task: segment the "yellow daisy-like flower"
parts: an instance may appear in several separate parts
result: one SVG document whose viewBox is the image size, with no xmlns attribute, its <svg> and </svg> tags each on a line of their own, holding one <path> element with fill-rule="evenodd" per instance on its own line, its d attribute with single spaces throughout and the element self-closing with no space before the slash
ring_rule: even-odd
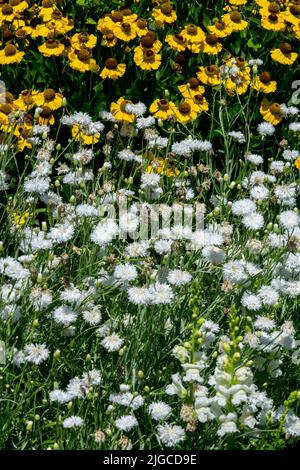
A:
<svg viewBox="0 0 300 470">
<path fill-rule="evenodd" d="M 37 96 L 38 92 L 34 90 L 23 90 L 19 95 L 19 96 L 15 101 L 14 103 L 17 109 L 21 111 L 28 111 L 34 107 L 36 105 L 35 98 Z"/>
<path fill-rule="evenodd" d="M 176 34 L 174 35 L 170 34 L 166 36 L 165 40 L 169 45 L 172 49 L 178 52 L 182 52 L 186 50 L 186 43 L 182 35 Z"/>
<path fill-rule="evenodd" d="M 188 25 L 182 30 L 180 34 L 188 44 L 199 44 L 205 40 L 205 34 L 201 28 L 193 24 L 189 24 L 191 25 Z"/>
<path fill-rule="evenodd" d="M 265 97 L 261 104 L 260 108 L 260 112 L 264 119 L 274 125 L 278 124 L 282 121 L 283 117 L 281 107 L 282 106 L 278 103 L 270 103 Z"/>
<path fill-rule="evenodd" d="M 32 149 L 32 145 L 26 138 L 20 137 L 18 138 L 17 147 L 19 152 L 23 152 L 26 149 Z"/>
<path fill-rule="evenodd" d="M 292 27 L 293 31 L 294 34 L 297 39 L 300 40 L 300 23 L 296 26 L 294 26 Z"/>
<path fill-rule="evenodd" d="M 124 64 L 118 64 L 118 61 L 114 58 L 108 58 L 105 62 L 105 68 L 101 71 L 100 76 L 103 79 L 109 78 L 110 79 L 115 80 L 123 76 L 126 70 L 126 65 Z"/>
<path fill-rule="evenodd" d="M 230 5 L 237 6 L 245 5 L 247 2 L 247 0 L 228 0 L 230 4 Z"/>
<path fill-rule="evenodd" d="M 78 71 L 83 73 L 88 72 L 92 70 L 96 71 L 97 67 L 96 60 L 91 58 L 91 53 L 90 49 L 84 48 L 80 48 L 82 49 L 77 50 L 74 52 L 69 53 L 68 58 L 69 56 L 70 64 L 71 68 Z"/>
<path fill-rule="evenodd" d="M 207 84 L 213 86 L 219 85 L 221 82 L 220 72 L 218 67 L 215 65 L 211 65 L 209 66 L 203 67 L 199 67 L 197 74 L 197 78 L 204 84 Z"/>
<path fill-rule="evenodd" d="M 27 211 L 23 213 L 13 212 L 13 216 L 14 222 L 15 224 L 21 226 L 26 224 L 26 223 L 30 218 L 32 214 L 28 211 Z"/>
<path fill-rule="evenodd" d="M 46 89 L 45 91 L 34 96 L 33 98 L 37 106 L 41 107 L 45 106 L 52 110 L 53 111 L 58 109 L 62 107 L 63 99 L 63 95 L 60 93 L 56 93 L 55 90 L 51 89 Z"/>
<path fill-rule="evenodd" d="M 219 38 L 224 38 L 228 36 L 232 33 L 232 28 L 231 24 L 227 24 L 223 21 L 222 20 L 218 20 L 213 24 L 215 25 L 208 26 L 208 28 L 209 32 Z"/>
<path fill-rule="evenodd" d="M 52 38 L 49 38 L 45 43 L 38 47 L 39 50 L 45 57 L 58 56 L 62 55 L 65 49 L 63 44 L 62 44 L 58 41 Z"/>
<path fill-rule="evenodd" d="M 16 14 L 12 6 L 8 4 L 4 4 L 1 9 L 0 12 L 0 24 L 5 23 L 3 22 L 11 23 L 14 19 Z"/>
<path fill-rule="evenodd" d="M 18 50 L 14 45 L 10 44 L 9 44 L 2 50 L 0 50 L 0 64 L 3 65 L 19 63 L 21 62 L 25 54 L 24 52 Z"/>
<path fill-rule="evenodd" d="M 77 33 L 71 37 L 71 44 L 74 49 L 81 49 L 79 48 L 85 47 L 91 49 L 95 47 L 97 43 L 97 39 L 95 35 L 91 34 L 91 35 L 85 32 L 80 32 L 82 33 Z"/>
<path fill-rule="evenodd" d="M 193 98 L 194 99 L 186 99 L 186 102 L 190 104 L 194 109 L 197 114 L 199 114 L 203 112 L 207 112 L 209 110 L 209 106 L 208 102 L 204 96 L 205 95 L 200 94 L 196 94 Z"/>
<path fill-rule="evenodd" d="M 146 19 L 140 18 L 135 22 L 135 29 L 138 36 L 141 37 L 147 34 L 148 30 L 148 23 Z"/>
<path fill-rule="evenodd" d="M 136 22 L 137 18 L 138 20 L 138 15 L 132 12 L 133 11 L 129 8 L 123 8 L 121 11 L 122 14 L 125 22 Z"/>
<path fill-rule="evenodd" d="M 55 123 L 55 119 L 52 111 L 50 107 L 48 106 L 43 106 L 41 111 L 39 114 L 39 116 L 38 121 L 39 125 L 54 125 Z"/>
<path fill-rule="evenodd" d="M 23 13 L 29 6 L 28 2 L 23 0 L 10 0 L 9 3 L 12 6 L 15 13 Z"/>
<path fill-rule="evenodd" d="M 274 31 L 280 32 L 285 30 L 286 26 L 283 16 L 279 16 L 276 14 L 270 14 L 267 16 L 262 16 L 261 20 L 261 24 L 264 29 Z"/>
<path fill-rule="evenodd" d="M 273 0 L 255 0 L 257 5 L 263 8 L 268 8 L 268 7 Z"/>
<path fill-rule="evenodd" d="M 0 104 L 0 123 L 1 127 L 3 125 L 5 126 L 9 124 L 9 114 L 13 111 L 13 107 L 11 104 L 3 103 L 4 104 Z"/>
<path fill-rule="evenodd" d="M 104 35 L 103 33 L 103 39 L 102 44 L 107 47 L 113 47 L 115 46 L 117 42 L 117 38 L 115 36 L 112 32 L 107 31 Z"/>
<path fill-rule="evenodd" d="M 201 51 L 207 54 L 212 55 L 217 55 L 222 49 L 222 45 L 218 40 L 217 36 L 213 34 L 208 34 L 205 39 L 201 45 Z"/>
<path fill-rule="evenodd" d="M 162 48 L 162 43 L 156 38 L 156 34 L 154 32 L 150 31 L 147 34 L 141 38 L 141 42 L 140 44 L 141 48 L 145 49 L 150 49 L 154 51 L 155 53 L 159 53 Z"/>
<path fill-rule="evenodd" d="M 178 88 L 183 97 L 187 99 L 192 99 L 197 95 L 203 95 L 205 91 L 205 88 L 201 85 L 199 80 L 197 78 L 191 77 L 188 81 L 188 83 L 183 85 L 178 86 Z"/>
<path fill-rule="evenodd" d="M 284 17 L 287 22 L 290 23 L 295 26 L 299 25 L 300 21 L 300 4 L 293 4 L 288 7 L 288 8 L 284 13 Z"/>
<path fill-rule="evenodd" d="M 176 107 L 174 103 L 170 101 L 163 99 L 156 99 L 150 106 L 149 110 L 152 115 L 157 119 L 164 121 L 166 120 L 175 114 L 174 111 Z"/>
<path fill-rule="evenodd" d="M 178 107 L 175 107 L 174 111 L 177 121 L 183 124 L 186 124 L 196 119 L 198 114 L 197 112 L 197 108 L 194 103 L 190 100 L 186 100 L 181 103 L 180 103 Z"/>
<path fill-rule="evenodd" d="M 241 13 L 237 11 L 233 11 L 222 16 L 222 19 L 226 25 L 230 25 L 232 29 L 233 32 L 238 32 L 242 31 L 248 27 L 248 22 L 244 20 Z"/>
<path fill-rule="evenodd" d="M 56 7 L 53 1 L 51 0 L 43 0 L 42 2 L 42 6 L 40 9 L 38 14 L 40 18 L 41 18 L 43 22 L 46 22 L 51 20 L 51 16 L 54 11 L 55 9 L 56 11 Z"/>
<path fill-rule="evenodd" d="M 114 27 L 113 32 L 116 37 L 121 40 L 125 42 L 128 42 L 136 38 L 137 34 L 136 29 L 134 23 L 128 23 L 122 22 L 124 23 L 117 23 Z"/>
<path fill-rule="evenodd" d="M 94 145 L 98 143 L 100 139 L 100 135 L 99 133 L 93 134 L 92 135 L 88 134 L 81 128 L 77 125 L 73 125 L 71 130 L 73 139 L 81 142 L 85 145 Z"/>
<path fill-rule="evenodd" d="M 48 28 L 49 32 L 51 32 L 55 34 L 59 34 L 63 35 L 67 33 L 73 29 L 74 27 L 74 21 L 67 18 L 64 18 L 62 14 L 59 10 L 55 10 L 52 14 L 51 16 L 51 20 L 46 23 L 46 27 Z"/>
<path fill-rule="evenodd" d="M 237 75 L 235 77 L 231 77 L 227 78 L 225 82 L 225 86 L 226 92 L 230 95 L 235 95 L 236 93 L 239 95 L 246 93 L 251 80 L 250 76 L 247 72 L 243 71 L 239 71 Z"/>
<path fill-rule="evenodd" d="M 179 170 L 175 167 L 173 166 L 169 167 L 164 159 L 160 157 L 159 157 L 152 159 L 151 163 L 147 166 L 147 172 L 150 173 L 154 173 L 164 175 L 168 177 L 177 176 L 180 174 Z"/>
<path fill-rule="evenodd" d="M 161 54 L 156 54 L 153 49 L 148 49 L 146 50 L 139 46 L 135 49 L 134 58 L 134 62 L 143 70 L 156 70 L 160 67 L 162 58 L 161 59 Z"/>
<path fill-rule="evenodd" d="M 271 50 L 271 57 L 273 61 L 278 62 L 284 65 L 290 65 L 294 63 L 297 58 L 298 54 L 294 52 L 292 52 L 292 48 L 290 44 L 288 43 L 281 43 L 279 48 Z"/>
<path fill-rule="evenodd" d="M 252 88 L 258 91 L 261 91 L 267 94 L 270 93 L 275 92 L 277 88 L 277 82 L 273 80 L 272 80 L 271 76 L 269 72 L 261 72 L 259 76 L 255 77 L 255 78 L 252 83 Z"/>
<path fill-rule="evenodd" d="M 126 123 L 133 123 L 135 120 L 135 115 L 131 113 L 126 110 L 126 105 L 133 103 L 130 101 L 126 99 L 122 97 L 116 102 L 111 103 L 110 110 L 116 120 Z"/>
<path fill-rule="evenodd" d="M 174 23 L 177 19 L 177 15 L 176 12 L 168 2 L 165 2 L 159 7 L 153 9 L 152 14 L 152 15 L 154 19 L 159 25 L 163 25 L 165 23 L 170 24 Z"/>
<path fill-rule="evenodd" d="M 300 157 L 298 157 L 295 161 L 294 163 L 296 168 L 299 170 L 300 170 Z"/>
</svg>

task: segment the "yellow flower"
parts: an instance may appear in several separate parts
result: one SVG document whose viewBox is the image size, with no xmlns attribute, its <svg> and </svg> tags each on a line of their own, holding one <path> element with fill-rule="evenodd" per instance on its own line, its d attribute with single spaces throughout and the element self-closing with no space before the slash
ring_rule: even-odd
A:
<svg viewBox="0 0 300 470">
<path fill-rule="evenodd" d="M 297 39 L 300 40 L 300 23 L 296 26 L 294 26 L 292 27 L 293 31 L 294 34 Z"/>
<path fill-rule="evenodd" d="M 218 20 L 213 24 L 215 25 L 208 26 L 208 28 L 209 32 L 219 38 L 223 38 L 229 36 L 232 32 L 232 28 L 231 24 L 227 24 L 223 21 L 222 20 Z"/>
<path fill-rule="evenodd" d="M 126 123 L 133 123 L 135 120 L 135 115 L 130 113 L 126 110 L 126 106 L 127 104 L 131 104 L 132 102 L 128 100 L 124 100 L 126 99 L 122 97 L 116 102 L 111 103 L 111 105 L 110 110 L 116 120 Z"/>
<path fill-rule="evenodd" d="M 261 91 L 267 94 L 270 93 L 275 92 L 277 88 L 277 82 L 273 80 L 272 80 L 271 76 L 269 72 L 261 72 L 259 76 L 255 77 L 252 83 L 252 88 L 258 91 Z"/>
<path fill-rule="evenodd" d="M 42 45 L 38 47 L 39 50 L 45 57 L 58 56 L 62 55 L 64 51 L 64 45 L 62 44 L 58 41 L 54 39 L 50 38 Z"/>
<path fill-rule="evenodd" d="M 148 33 L 141 38 L 141 42 L 140 44 L 142 48 L 146 50 L 149 49 L 153 50 L 155 53 L 159 53 L 162 48 L 162 43 L 156 38 L 156 34 L 154 32 L 150 31 Z"/>
<path fill-rule="evenodd" d="M 198 45 L 205 40 L 205 34 L 201 28 L 193 24 L 190 24 L 183 29 L 180 34 L 187 43 L 191 45 Z"/>
<path fill-rule="evenodd" d="M 233 11 L 222 16 L 222 20 L 223 20 L 225 24 L 231 26 L 233 32 L 237 32 L 242 31 L 247 28 L 248 24 L 248 22 L 244 20 L 240 12 L 236 11 Z"/>
<path fill-rule="evenodd" d="M 147 172 L 149 173 L 153 173 L 165 175 L 168 177 L 177 176 L 180 174 L 179 170 L 175 167 L 168 167 L 166 162 L 163 158 L 159 157 L 156 158 L 155 157 L 147 167 Z"/>
<path fill-rule="evenodd" d="M 173 102 L 165 100 L 166 99 L 156 99 L 150 106 L 149 110 L 151 114 L 153 114 L 155 118 L 163 121 L 168 119 L 170 116 L 174 116 L 175 105 Z"/>
<path fill-rule="evenodd" d="M 124 64 L 118 64 L 118 61 L 114 58 L 108 58 L 105 62 L 105 67 L 100 74 L 100 77 L 103 79 L 107 78 L 115 80 L 123 76 L 126 70 L 126 65 Z"/>
<path fill-rule="evenodd" d="M 290 44 L 288 43 L 281 43 L 279 49 L 272 49 L 271 52 L 271 57 L 273 61 L 278 62 L 285 65 L 290 65 L 294 63 L 297 58 L 297 53 L 293 52 L 292 53 L 292 48 Z"/>
<path fill-rule="evenodd" d="M 287 10 L 284 13 L 284 17 L 287 22 L 290 23 L 295 26 L 299 25 L 300 21 L 300 4 L 291 4 L 293 5 L 289 5 Z"/>
<path fill-rule="evenodd" d="M 28 2 L 20 0 L 10 0 L 9 4 L 13 7 L 14 13 L 22 13 L 29 7 Z"/>
<path fill-rule="evenodd" d="M 94 145 L 99 142 L 100 138 L 100 134 L 99 133 L 93 134 L 88 134 L 84 129 L 79 127 L 78 125 L 74 125 L 73 127 L 72 125 L 72 136 L 74 140 L 82 142 L 85 145 Z"/>
<path fill-rule="evenodd" d="M 25 225 L 26 223 L 30 218 L 32 214 L 28 211 L 27 211 L 23 213 L 13 212 L 14 223 L 17 225 Z"/>
<path fill-rule="evenodd" d="M 26 148 L 28 149 L 32 149 L 32 144 L 26 139 L 22 137 L 19 137 L 18 140 L 17 147 L 19 152 L 23 152 Z"/>
<path fill-rule="evenodd" d="M 22 60 L 25 54 L 24 52 L 18 51 L 18 50 L 14 45 L 10 44 L 9 44 L 2 50 L 0 50 L 0 63 L 1 65 L 8 64 L 20 63 Z"/>
<path fill-rule="evenodd" d="M 122 24 L 118 23 L 114 26 L 113 31 L 114 35 L 119 39 L 123 41 L 127 42 L 136 38 L 137 34 L 136 29 L 134 24 L 127 23 L 123 22 Z"/>
<path fill-rule="evenodd" d="M 260 112 L 264 119 L 274 125 L 276 125 L 280 123 L 281 122 L 283 118 L 281 109 L 281 105 L 278 103 L 270 103 L 265 97 L 261 104 L 260 108 Z"/>
<path fill-rule="evenodd" d="M 299 171 L 300 169 L 300 157 L 298 157 L 295 161 L 295 166 Z"/>
<path fill-rule="evenodd" d="M 39 11 L 39 16 L 42 20 L 42 21 L 46 22 L 51 20 L 51 16 L 56 7 L 53 1 L 51 0 L 43 0 L 42 2 L 42 6 Z"/>
<path fill-rule="evenodd" d="M 154 50 L 150 49 L 145 50 L 140 46 L 139 46 L 135 48 L 134 58 L 134 62 L 143 70 L 156 70 L 160 67 L 161 63 L 161 55 L 159 54 L 155 54 Z"/>
<path fill-rule="evenodd" d="M 247 2 L 247 0 L 229 0 L 229 3 L 234 6 L 238 6 L 245 5 Z"/>
<path fill-rule="evenodd" d="M 129 8 L 124 8 L 120 11 L 123 16 L 124 22 L 136 22 L 138 15 L 132 12 L 133 11 Z"/>
<path fill-rule="evenodd" d="M 200 94 L 196 94 L 192 99 L 186 99 L 186 102 L 190 104 L 194 109 L 197 114 L 199 114 L 203 112 L 207 112 L 209 110 L 209 106 L 208 102 L 204 96 L 205 95 Z"/>
<path fill-rule="evenodd" d="M 166 36 L 165 41 L 168 43 L 171 48 L 178 52 L 182 52 L 186 50 L 186 44 L 184 39 L 183 36 L 182 36 L 178 34 L 172 35 L 170 34 Z"/>
<path fill-rule="evenodd" d="M 203 84 L 207 84 L 213 86 L 219 85 L 221 82 L 220 73 L 219 68 L 215 65 L 211 65 L 209 66 L 203 67 L 199 67 L 197 74 L 197 77 Z"/>
<path fill-rule="evenodd" d="M 225 64 L 229 67 L 236 66 L 238 69 L 236 74 L 226 79 L 225 84 L 226 92 L 230 95 L 235 95 L 236 93 L 239 95 L 246 93 L 251 80 L 250 72 L 250 68 L 246 62 L 243 58 L 240 57 L 236 59 L 231 59 Z"/>
<path fill-rule="evenodd" d="M 186 124 L 196 119 L 197 117 L 197 109 L 193 102 L 190 100 L 185 100 L 177 107 L 175 107 L 174 111 L 177 121 L 183 124 Z"/>
<path fill-rule="evenodd" d="M 55 119 L 51 109 L 49 106 L 44 106 L 43 105 L 42 110 L 39 114 L 39 118 L 38 121 L 40 125 L 51 125 L 55 124 Z"/>
<path fill-rule="evenodd" d="M 20 93 L 18 98 L 14 103 L 17 109 L 21 111 L 28 111 L 33 108 L 36 104 L 34 99 L 38 93 L 37 91 L 31 90 L 25 90 Z"/>
<path fill-rule="evenodd" d="M 135 29 L 137 33 L 138 36 L 141 37 L 147 34 L 148 30 L 148 23 L 146 19 L 139 18 L 135 23 Z"/>
<path fill-rule="evenodd" d="M 49 108 L 49 109 L 53 111 L 58 109 L 63 106 L 62 105 L 63 101 L 63 96 L 61 93 L 57 93 L 52 89 L 46 89 L 45 91 L 34 96 L 33 98 L 37 106 L 41 107 L 45 106 Z"/>
<path fill-rule="evenodd" d="M 178 86 L 178 88 L 183 97 L 187 99 L 192 99 L 197 95 L 203 95 L 206 89 L 202 86 L 197 78 L 191 77 L 188 81 L 188 83 L 183 85 Z"/>
<path fill-rule="evenodd" d="M 261 24 L 264 29 L 274 31 L 281 32 L 285 30 L 286 26 L 283 17 L 276 14 L 270 14 L 267 16 L 262 16 L 261 20 Z"/>
<path fill-rule="evenodd" d="M 112 32 L 107 32 L 107 33 L 103 35 L 103 45 L 107 46 L 108 47 L 113 47 L 115 46 L 117 42 L 117 38 L 115 36 Z"/>
<path fill-rule="evenodd" d="M 4 104 L 0 104 L 0 125 L 8 125 L 9 123 L 9 114 L 13 111 L 13 107 L 12 105 L 7 103 L 2 103 Z"/>
<path fill-rule="evenodd" d="M 222 49 L 222 45 L 218 41 L 218 37 L 213 34 L 208 34 L 205 39 L 201 45 L 201 51 L 210 55 L 217 55 Z"/>
<path fill-rule="evenodd" d="M 55 34 L 59 34 L 63 35 L 65 34 L 74 28 L 74 24 L 73 20 L 69 20 L 68 18 L 64 18 L 59 10 L 54 10 L 54 11 L 51 16 L 51 20 L 47 22 L 45 26 L 48 28 L 49 32 L 51 32 Z"/>
<path fill-rule="evenodd" d="M 176 12 L 168 2 L 165 2 L 159 7 L 153 9 L 152 14 L 156 22 L 163 25 L 165 23 L 170 24 L 174 23 L 177 19 L 177 15 Z"/>
<path fill-rule="evenodd" d="M 77 33 L 71 37 L 71 44 L 74 49 L 80 49 L 81 47 L 85 47 L 91 49 L 95 47 L 97 43 L 97 39 L 95 35 L 91 34 L 90 36 L 87 32 L 83 32 L 81 33 Z"/>
<path fill-rule="evenodd" d="M 96 60 L 91 58 L 91 53 L 90 49 L 84 48 L 80 48 L 82 49 L 77 50 L 74 52 L 69 53 L 68 58 L 69 56 L 70 64 L 71 68 L 78 71 L 83 73 L 91 71 L 92 69 L 97 67 Z"/>
<path fill-rule="evenodd" d="M 4 4 L 1 9 L 0 12 L 0 22 L 1 24 L 5 22 L 11 22 L 14 20 L 15 16 L 15 12 L 12 6 L 8 4 Z"/>
</svg>

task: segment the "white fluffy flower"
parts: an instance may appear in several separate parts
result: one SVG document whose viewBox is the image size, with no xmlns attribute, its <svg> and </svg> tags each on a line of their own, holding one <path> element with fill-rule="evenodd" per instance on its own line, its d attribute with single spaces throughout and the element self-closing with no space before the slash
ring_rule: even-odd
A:
<svg viewBox="0 0 300 470">
<path fill-rule="evenodd" d="M 62 426 L 67 429 L 76 428 L 81 427 L 82 426 L 84 422 L 82 418 L 77 416 L 72 416 L 68 418 L 67 418 L 62 422 Z"/>
<path fill-rule="evenodd" d="M 164 402 L 160 401 L 156 402 L 154 402 L 149 405 L 148 409 L 149 413 L 154 420 L 159 421 L 165 420 L 170 416 L 171 412 L 172 411 L 170 406 Z"/>
<path fill-rule="evenodd" d="M 116 428 L 122 431 L 128 432 L 133 429 L 133 428 L 138 426 L 138 422 L 134 415 L 125 415 L 121 417 L 117 419 L 116 418 L 115 424 Z"/>
<path fill-rule="evenodd" d="M 165 424 L 167 425 L 159 425 L 158 428 L 158 436 L 161 442 L 167 447 L 174 447 L 185 439 L 185 432 L 183 428 L 181 426 L 175 425 Z"/>
</svg>

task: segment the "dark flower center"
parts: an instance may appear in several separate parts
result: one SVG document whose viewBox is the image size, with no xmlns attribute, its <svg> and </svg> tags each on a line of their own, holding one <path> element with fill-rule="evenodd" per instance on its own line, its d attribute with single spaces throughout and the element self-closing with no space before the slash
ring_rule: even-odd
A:
<svg viewBox="0 0 300 470">
<path fill-rule="evenodd" d="M 237 11 L 235 11 L 230 14 L 230 19 L 235 23 L 239 23 L 242 19 L 242 15 Z"/>
<path fill-rule="evenodd" d="M 131 25 L 128 23 L 122 23 L 121 27 L 124 32 L 130 32 L 131 30 Z"/>
<path fill-rule="evenodd" d="M 212 34 L 208 34 L 206 37 L 206 40 L 207 44 L 212 45 L 214 45 L 218 43 L 218 39 L 216 35 Z"/>
<path fill-rule="evenodd" d="M 110 70 L 114 70 L 116 69 L 118 65 L 118 61 L 114 58 L 108 58 L 105 62 L 105 67 Z"/>
<path fill-rule="evenodd" d="M 162 99 L 158 102 L 159 108 L 164 111 L 165 111 L 169 109 L 169 104 L 167 100 L 163 99 Z"/>
<path fill-rule="evenodd" d="M 4 48 L 5 57 L 6 56 L 14 56 L 16 54 L 17 50 L 15 46 L 11 44 L 10 44 L 8 45 Z"/>
<path fill-rule="evenodd" d="M 192 77 L 188 79 L 188 82 L 191 88 L 192 89 L 196 89 L 200 84 L 199 80 L 196 78 Z"/>
<path fill-rule="evenodd" d="M 291 53 L 292 49 L 291 45 L 289 43 L 285 43 L 285 42 L 280 44 L 280 51 L 284 53 L 284 54 L 288 54 Z"/>
<path fill-rule="evenodd" d="M 187 28 L 187 33 L 190 35 L 196 35 L 197 33 L 197 28 L 196 26 L 191 24 L 191 26 L 190 24 Z"/>
<path fill-rule="evenodd" d="M 172 12 L 172 6 L 170 4 L 166 3 L 161 6 L 161 12 L 166 15 L 170 15 Z"/>
<path fill-rule="evenodd" d="M 43 94 L 46 101 L 50 101 L 54 100 L 54 99 L 56 95 L 54 90 L 49 88 L 50 89 L 46 89 Z"/>
<path fill-rule="evenodd" d="M 271 80 L 271 76 L 269 72 L 265 71 L 266 72 L 262 72 L 259 76 L 260 81 L 263 83 L 269 83 Z"/>
<path fill-rule="evenodd" d="M 189 103 L 185 102 L 184 102 L 179 105 L 179 108 L 178 108 L 181 113 L 186 115 L 190 113 L 191 109 L 191 107 Z"/>
<path fill-rule="evenodd" d="M 91 56 L 90 50 L 88 49 L 83 48 L 77 51 L 76 52 L 78 59 L 83 62 L 88 62 Z"/>
</svg>

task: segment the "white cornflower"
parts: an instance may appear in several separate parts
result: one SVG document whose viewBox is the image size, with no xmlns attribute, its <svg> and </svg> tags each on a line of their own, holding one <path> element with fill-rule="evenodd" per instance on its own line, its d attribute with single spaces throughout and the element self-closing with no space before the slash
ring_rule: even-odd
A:
<svg viewBox="0 0 300 470">
<path fill-rule="evenodd" d="M 27 179 L 24 184 L 24 188 L 25 192 L 32 193 L 36 193 L 41 194 L 45 193 L 49 190 L 50 182 L 51 181 L 49 177 L 42 177 L 38 176 L 36 177 Z"/>
<path fill-rule="evenodd" d="M 277 303 L 279 299 L 279 295 L 277 291 L 273 288 L 270 286 L 266 286 L 264 285 L 260 287 L 260 288 L 257 292 L 257 293 L 261 300 L 264 305 L 268 305 L 269 306 L 273 305 Z"/>
<path fill-rule="evenodd" d="M 202 255 L 205 261 L 216 265 L 220 265 L 224 263 L 225 259 L 225 252 L 220 248 L 216 246 L 205 246 L 202 251 Z"/>
<path fill-rule="evenodd" d="M 164 402 L 160 401 L 156 402 L 154 402 L 149 405 L 148 410 L 149 413 L 154 420 L 159 421 L 166 420 L 170 415 L 172 410 L 170 406 Z"/>
<path fill-rule="evenodd" d="M 289 124 L 289 130 L 291 130 L 291 131 L 296 133 L 300 132 L 300 122 L 293 122 Z"/>
<path fill-rule="evenodd" d="M 63 404 L 67 403 L 73 399 L 72 395 L 67 392 L 60 390 L 54 390 L 50 392 L 49 395 L 50 402 L 56 402 L 62 404 Z"/>
<path fill-rule="evenodd" d="M 243 217 L 242 222 L 245 226 L 246 227 L 251 230 L 259 230 L 263 228 L 264 224 L 264 218 L 261 214 L 257 213 L 252 213 Z"/>
<path fill-rule="evenodd" d="M 251 214 L 256 211 L 256 203 L 253 201 L 249 199 L 239 199 L 241 200 L 234 201 L 232 204 L 231 209 L 233 214 L 239 216 L 245 216 Z"/>
<path fill-rule="evenodd" d="M 91 237 L 92 242 L 93 242 L 100 246 L 104 246 L 112 242 L 113 239 L 115 238 L 119 231 L 119 229 L 116 223 L 111 219 L 106 219 L 102 221 L 96 226 L 92 232 Z"/>
<path fill-rule="evenodd" d="M 137 270 L 134 266 L 129 263 L 125 263 L 125 264 L 116 266 L 113 274 L 115 279 L 122 282 L 131 282 L 135 280 L 136 279 L 138 275 Z"/>
<path fill-rule="evenodd" d="M 264 121 L 258 125 L 257 129 L 259 134 L 263 136 L 270 136 L 274 134 L 275 132 L 275 128 L 271 123 Z"/>
<path fill-rule="evenodd" d="M 134 415 L 125 415 L 121 417 L 117 419 L 116 418 L 115 424 L 116 428 L 122 431 L 128 432 L 133 429 L 133 428 L 138 426 L 138 422 Z"/>
<path fill-rule="evenodd" d="M 55 243 L 65 243 L 73 238 L 75 230 L 74 226 L 70 223 L 66 222 L 62 224 L 58 224 L 51 228 L 48 234 L 47 233 L 47 238 Z"/>
<path fill-rule="evenodd" d="M 284 430 L 285 430 L 288 436 L 296 437 L 300 437 L 300 419 L 298 416 L 291 412 L 289 412 L 286 417 L 284 426 Z"/>
<path fill-rule="evenodd" d="M 171 253 L 171 250 L 173 242 L 172 240 L 157 240 L 154 244 L 154 248 L 157 253 L 161 255 L 163 254 L 167 254 Z"/>
<path fill-rule="evenodd" d="M 126 212 L 120 216 L 119 225 L 121 230 L 125 233 L 135 233 L 139 226 L 139 219 L 136 215 L 136 214 L 130 212 Z"/>
<path fill-rule="evenodd" d="M 254 165 L 259 165 L 263 163 L 263 157 L 257 154 L 249 154 L 247 155 L 246 156 L 246 160 L 247 160 Z"/>
<path fill-rule="evenodd" d="M 156 124 L 156 120 L 154 117 L 150 116 L 144 118 L 142 117 L 137 118 L 136 123 L 136 127 L 141 130 L 142 129 L 148 128 Z"/>
<path fill-rule="evenodd" d="M 146 305 L 150 303 L 151 299 L 152 298 L 150 293 L 148 287 L 132 287 L 128 289 L 128 295 L 130 302 L 131 302 L 136 305 Z"/>
<path fill-rule="evenodd" d="M 109 352 L 111 352 L 118 351 L 121 347 L 123 345 L 124 341 L 119 335 L 113 332 L 104 338 L 101 342 L 102 346 Z"/>
<path fill-rule="evenodd" d="M 145 104 L 141 102 L 139 102 L 134 104 L 132 103 L 127 103 L 125 106 L 126 111 L 137 116 L 141 116 L 145 114 L 147 110 L 147 108 Z"/>
<path fill-rule="evenodd" d="M 26 345 L 24 349 L 25 359 L 28 362 L 38 365 L 48 359 L 50 353 L 45 344 L 35 344 L 31 343 L 31 344 Z"/>
<path fill-rule="evenodd" d="M 55 322 L 64 326 L 68 326 L 72 323 L 76 321 L 77 317 L 77 314 L 70 307 L 66 305 L 62 305 L 62 306 L 56 308 L 53 312 L 53 317 Z"/>
<path fill-rule="evenodd" d="M 185 271 L 182 271 L 178 269 L 174 269 L 176 270 L 170 270 L 167 277 L 168 282 L 172 285 L 178 286 L 186 284 L 190 282 L 192 278 L 191 274 Z"/>
<path fill-rule="evenodd" d="M 155 305 L 164 304 L 169 304 L 172 300 L 174 298 L 174 294 L 170 286 L 166 284 L 157 282 L 156 283 L 149 286 L 149 293 L 151 297 L 151 303 Z"/>
<path fill-rule="evenodd" d="M 88 164 L 92 159 L 93 157 L 93 151 L 90 149 L 84 148 L 74 154 L 73 156 L 73 160 L 76 162 L 78 162 L 84 165 Z"/>
<path fill-rule="evenodd" d="M 299 151 L 297 150 L 293 150 L 287 149 L 283 151 L 283 158 L 288 161 L 292 161 L 296 160 L 299 156 Z"/>
<path fill-rule="evenodd" d="M 89 204 L 79 204 L 81 205 L 77 205 L 75 209 L 76 210 L 76 214 L 80 216 L 81 217 L 97 217 L 98 215 L 98 209 L 95 207 Z"/>
<path fill-rule="evenodd" d="M 141 157 L 138 157 L 133 151 L 129 149 L 125 149 L 123 150 L 118 152 L 118 156 L 121 160 L 128 161 L 133 161 L 140 162 L 142 161 Z"/>
<path fill-rule="evenodd" d="M 87 309 L 85 309 L 82 313 L 82 315 L 85 321 L 89 324 L 93 326 L 99 324 L 102 318 L 102 315 L 100 310 L 98 306 L 92 306 L 91 308 Z"/>
<path fill-rule="evenodd" d="M 185 439 L 185 432 L 183 428 L 181 426 L 175 425 L 165 424 L 167 425 L 159 425 L 158 428 L 158 436 L 161 442 L 168 447 L 174 447 Z"/>
<path fill-rule="evenodd" d="M 263 185 L 259 185 L 252 187 L 250 191 L 250 195 L 253 199 L 258 200 L 264 200 L 268 198 L 269 196 L 269 191 L 267 187 Z"/>
<path fill-rule="evenodd" d="M 282 173 L 284 170 L 285 166 L 285 162 L 280 160 L 276 161 L 272 161 L 270 165 L 270 170 L 276 173 Z M 276 189 L 275 190 L 276 192 Z"/>
<path fill-rule="evenodd" d="M 291 210 L 289 210 L 281 213 L 279 217 L 279 221 L 280 223 L 285 229 L 290 230 L 294 228 L 298 225 L 299 225 L 300 221 L 299 215 L 295 212 Z"/>
<path fill-rule="evenodd" d="M 155 173 L 151 173 L 145 172 L 147 173 L 142 173 L 141 178 L 141 185 L 142 189 L 145 188 L 155 188 L 159 186 L 160 180 L 160 175 Z"/>
<path fill-rule="evenodd" d="M 68 418 L 67 418 L 62 422 L 62 426 L 67 429 L 76 428 L 81 427 L 82 426 L 84 422 L 82 418 L 77 416 L 72 416 Z"/>
<path fill-rule="evenodd" d="M 237 142 L 241 144 L 246 142 L 246 141 L 245 137 L 243 133 L 238 131 L 231 131 L 227 134 L 235 140 L 237 140 Z"/>
<path fill-rule="evenodd" d="M 262 304 L 260 299 L 257 295 L 249 293 L 244 293 L 241 300 L 241 304 L 247 309 L 253 311 L 257 311 L 261 309 L 262 308 Z"/>
<path fill-rule="evenodd" d="M 274 329 L 276 325 L 275 324 L 274 320 L 271 319 L 265 316 L 258 316 L 255 321 L 254 323 L 254 327 L 259 330 L 269 331 Z"/>
</svg>

